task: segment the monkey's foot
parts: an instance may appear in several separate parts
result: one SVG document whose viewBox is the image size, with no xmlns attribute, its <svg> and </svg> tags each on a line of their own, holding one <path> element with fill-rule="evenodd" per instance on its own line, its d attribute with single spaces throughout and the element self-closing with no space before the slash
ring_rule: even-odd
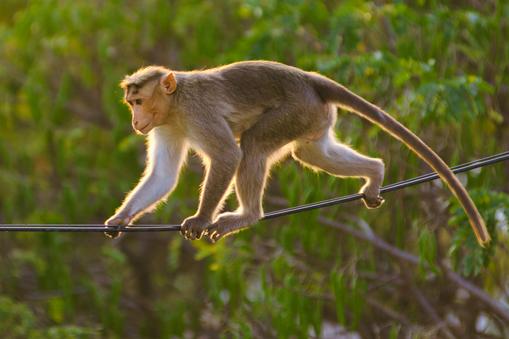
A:
<svg viewBox="0 0 509 339">
<path fill-rule="evenodd" d="M 131 218 L 129 217 L 121 217 L 113 216 L 106 221 L 105 224 L 109 228 L 117 229 L 121 227 L 121 226 L 128 225 L 130 222 Z M 114 239 L 119 237 L 123 234 L 122 233 L 114 230 L 109 230 L 104 232 L 104 235 L 109 238 Z"/>
<path fill-rule="evenodd" d="M 211 242 L 215 242 L 222 238 L 238 232 L 252 224 L 258 221 L 261 217 L 241 213 L 237 212 L 227 212 L 220 215 L 213 224 L 207 227 L 205 232 Z"/>
<path fill-rule="evenodd" d="M 204 218 L 197 216 L 187 217 L 182 223 L 181 228 L 181 233 L 186 239 L 191 240 L 200 239 L 206 229 L 211 223 L 210 221 Z"/>
<path fill-rule="evenodd" d="M 362 199 L 362 200 L 367 208 L 370 209 L 374 209 L 380 207 L 385 201 L 382 196 L 370 197 L 369 197 L 365 195 L 364 196 Z"/>
<path fill-rule="evenodd" d="M 380 185 L 374 182 L 369 181 L 360 189 L 359 193 L 363 195 L 362 200 L 368 209 L 374 209 L 380 207 L 384 203 L 384 199 L 380 195 Z"/>
</svg>

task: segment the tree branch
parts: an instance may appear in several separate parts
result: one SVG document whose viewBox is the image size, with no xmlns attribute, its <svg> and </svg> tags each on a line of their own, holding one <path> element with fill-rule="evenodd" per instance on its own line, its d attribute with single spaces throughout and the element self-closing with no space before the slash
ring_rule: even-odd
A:
<svg viewBox="0 0 509 339">
<path fill-rule="evenodd" d="M 332 220 L 320 216 L 318 219 L 319 222 L 353 236 L 357 238 L 368 242 L 377 248 L 389 254 L 395 258 L 415 265 L 419 265 L 419 257 L 395 247 L 374 234 L 368 234 Z M 483 303 L 489 309 L 505 321 L 509 323 L 509 309 L 498 301 L 491 298 L 488 294 L 478 287 L 455 272 L 443 265 L 439 265 L 443 272 L 446 278 L 460 287 L 466 290 L 473 296 Z"/>
</svg>

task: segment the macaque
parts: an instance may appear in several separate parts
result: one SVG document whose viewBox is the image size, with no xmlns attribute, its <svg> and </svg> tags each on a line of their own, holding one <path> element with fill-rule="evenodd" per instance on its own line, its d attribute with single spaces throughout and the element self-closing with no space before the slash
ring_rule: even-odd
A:
<svg viewBox="0 0 509 339">
<path fill-rule="evenodd" d="M 467 215 L 479 243 L 483 246 L 491 240 L 480 214 L 464 188 L 440 157 L 419 138 L 387 113 L 325 76 L 279 63 L 266 61 L 246 61 L 206 70 L 185 72 L 154 66 L 143 68 L 124 78 L 121 83 L 124 92 L 124 98 L 132 113 L 132 126 L 136 132 L 148 136 L 148 156 L 146 169 L 139 183 L 127 196 L 123 203 L 104 224 L 111 226 L 129 225 L 145 213 L 154 209 L 159 201 L 166 199 L 178 180 L 179 171 L 190 147 L 203 158 L 205 169 L 205 177 L 202 187 L 197 212 L 182 222 L 181 233 L 188 239 L 199 239 L 204 235 L 214 242 L 255 223 L 263 217 L 262 196 L 271 165 L 288 154 L 305 166 L 339 177 L 359 177 L 366 180 L 360 191 L 367 208 L 377 208 L 384 202 L 379 192 L 384 176 L 384 164 L 382 160 L 365 156 L 336 140 L 334 130 L 338 107 L 355 113 L 377 125 L 405 144 L 436 171 L 459 200 Z M 239 205 L 237 211 L 220 213 L 223 202 L 234 185 Z M 107 234 L 114 237 L 119 233 L 110 229 Z"/>
</svg>

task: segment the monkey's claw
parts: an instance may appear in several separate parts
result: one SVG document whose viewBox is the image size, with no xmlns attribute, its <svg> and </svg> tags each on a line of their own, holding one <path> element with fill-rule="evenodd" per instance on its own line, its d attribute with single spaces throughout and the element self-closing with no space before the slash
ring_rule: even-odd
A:
<svg viewBox="0 0 509 339">
<path fill-rule="evenodd" d="M 384 197 L 379 196 L 372 198 L 370 198 L 365 195 L 364 196 L 362 199 L 364 203 L 368 209 L 374 209 L 379 207 L 386 201 L 382 198 Z"/>
</svg>

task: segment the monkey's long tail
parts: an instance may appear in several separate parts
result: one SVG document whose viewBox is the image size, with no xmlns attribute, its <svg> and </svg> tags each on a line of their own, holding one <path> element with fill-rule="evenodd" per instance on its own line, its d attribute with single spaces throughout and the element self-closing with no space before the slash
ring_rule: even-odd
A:
<svg viewBox="0 0 509 339">
<path fill-rule="evenodd" d="M 465 189 L 457 178 L 449 169 L 445 162 L 428 146 L 423 141 L 407 128 L 395 119 L 378 107 L 374 105 L 332 80 L 318 74 L 312 73 L 310 76 L 311 82 L 316 91 L 324 101 L 334 103 L 341 107 L 353 112 L 376 124 L 409 147 L 415 153 L 437 172 L 440 177 L 448 186 L 452 192 L 460 202 L 468 217 L 472 228 L 480 245 L 484 247 L 491 239 L 484 222 L 478 210 Z"/>
</svg>

